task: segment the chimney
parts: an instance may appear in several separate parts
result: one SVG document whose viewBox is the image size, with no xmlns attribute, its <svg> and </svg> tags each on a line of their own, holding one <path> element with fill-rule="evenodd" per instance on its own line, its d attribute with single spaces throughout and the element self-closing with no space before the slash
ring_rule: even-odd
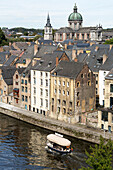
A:
<svg viewBox="0 0 113 170">
<path fill-rule="evenodd" d="M 67 50 L 67 44 L 64 45 L 66 50 Z"/>
<path fill-rule="evenodd" d="M 111 43 L 110 46 L 110 51 L 112 49 L 113 45 Z"/>
<path fill-rule="evenodd" d="M 99 48 L 100 47 L 96 46 L 95 50 L 96 52 Z"/>
<path fill-rule="evenodd" d="M 103 57 L 103 64 L 104 64 L 106 60 L 108 57 L 108 56 L 104 54 Z"/>
<path fill-rule="evenodd" d="M 76 62 L 79 60 L 76 58 L 73 60 Z"/>
<path fill-rule="evenodd" d="M 34 54 L 35 56 L 38 51 L 38 45 L 36 44 L 34 44 Z"/>
<path fill-rule="evenodd" d="M 73 61 L 76 57 L 77 58 L 76 50 L 74 48 L 72 51 L 72 59 Z"/>
<path fill-rule="evenodd" d="M 69 41 L 69 45 L 72 45 L 71 41 Z"/>
<path fill-rule="evenodd" d="M 33 59 L 32 62 L 32 66 L 34 66 L 36 64 L 37 60 Z"/>
<path fill-rule="evenodd" d="M 57 56 L 56 58 L 56 68 L 58 66 L 59 62 L 59 58 Z"/>
</svg>

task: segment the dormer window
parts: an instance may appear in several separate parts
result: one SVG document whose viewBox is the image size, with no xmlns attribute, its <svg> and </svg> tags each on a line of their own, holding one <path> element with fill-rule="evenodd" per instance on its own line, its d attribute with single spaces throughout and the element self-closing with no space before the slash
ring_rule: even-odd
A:
<svg viewBox="0 0 113 170">
<path fill-rule="evenodd" d="M 23 59 L 23 64 L 26 64 L 26 59 Z"/>
<path fill-rule="evenodd" d="M 52 63 L 52 62 L 51 60 L 48 64 L 48 67 L 50 67 Z"/>
</svg>

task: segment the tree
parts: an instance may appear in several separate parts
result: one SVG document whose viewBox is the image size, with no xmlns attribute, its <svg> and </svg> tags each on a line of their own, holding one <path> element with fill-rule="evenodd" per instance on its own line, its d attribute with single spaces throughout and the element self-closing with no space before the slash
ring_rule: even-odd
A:
<svg viewBox="0 0 113 170">
<path fill-rule="evenodd" d="M 96 170 L 112 170 L 112 158 L 113 146 L 113 142 L 110 140 L 105 144 L 104 138 L 101 135 L 100 139 L 100 143 L 99 145 L 95 145 L 95 147 L 94 148 L 90 146 L 91 152 L 92 153 L 88 153 L 86 150 L 86 153 L 87 157 L 86 162 L 88 165 L 88 167 L 87 168 L 83 167 L 82 166 L 81 170 L 93 170 L 91 169 Z"/>
<path fill-rule="evenodd" d="M 107 40 L 106 39 L 105 44 L 113 44 L 113 38 L 109 40 Z"/>
<path fill-rule="evenodd" d="M 8 43 L 6 38 L 1 28 L 0 29 L 0 46 L 7 45 Z"/>
</svg>

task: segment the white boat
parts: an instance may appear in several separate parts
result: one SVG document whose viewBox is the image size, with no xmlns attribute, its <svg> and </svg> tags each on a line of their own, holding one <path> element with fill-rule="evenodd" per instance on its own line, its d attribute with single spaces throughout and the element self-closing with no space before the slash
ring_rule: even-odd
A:
<svg viewBox="0 0 113 170">
<path fill-rule="evenodd" d="M 51 153 L 54 153 L 67 154 L 71 153 L 72 149 L 71 151 L 71 141 L 70 141 L 67 139 L 62 137 L 64 136 L 57 133 L 54 134 L 49 134 L 47 137 L 47 143 L 46 150 Z"/>
</svg>

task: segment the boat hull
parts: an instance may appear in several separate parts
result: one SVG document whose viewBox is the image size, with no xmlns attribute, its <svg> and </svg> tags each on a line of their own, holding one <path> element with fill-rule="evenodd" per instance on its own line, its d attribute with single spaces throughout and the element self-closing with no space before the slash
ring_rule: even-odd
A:
<svg viewBox="0 0 113 170">
<path fill-rule="evenodd" d="M 56 149 L 49 146 L 46 146 L 46 148 L 47 152 L 51 153 L 64 154 L 71 154 L 71 150 L 67 151 L 61 151 Z"/>
</svg>

